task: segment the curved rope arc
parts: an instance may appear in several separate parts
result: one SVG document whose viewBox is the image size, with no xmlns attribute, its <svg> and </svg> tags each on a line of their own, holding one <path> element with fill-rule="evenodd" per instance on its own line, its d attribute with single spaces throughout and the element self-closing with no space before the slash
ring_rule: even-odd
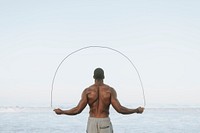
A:
<svg viewBox="0 0 200 133">
<path fill-rule="evenodd" d="M 55 72 L 53 78 L 51 86 L 51 107 L 52 109 L 53 101 L 53 93 L 54 85 L 56 77 L 57 74 L 59 69 L 65 60 L 71 56 L 72 55 L 82 50 L 92 48 L 99 48 L 108 49 L 114 51 L 118 53 L 128 60 L 131 64 L 132 66 L 135 70 L 138 76 L 142 90 L 143 94 L 143 103 L 145 108 L 146 104 L 146 101 L 144 89 L 143 83 L 140 75 L 138 70 L 131 60 L 126 55 L 119 51 L 110 47 L 104 46 L 85 46 L 87 47 L 83 47 L 74 51 L 69 54 L 64 58 L 63 59 L 59 64 L 58 67 L 57 67 Z"/>
</svg>

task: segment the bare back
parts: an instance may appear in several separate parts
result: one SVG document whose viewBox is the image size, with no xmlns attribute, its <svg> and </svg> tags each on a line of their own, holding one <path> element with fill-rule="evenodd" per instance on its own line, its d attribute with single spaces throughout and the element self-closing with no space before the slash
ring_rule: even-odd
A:
<svg viewBox="0 0 200 133">
<path fill-rule="evenodd" d="M 95 84 L 93 85 L 88 88 L 87 89 L 87 94 L 88 104 L 90 107 L 90 117 L 91 117 L 101 118 L 108 117 L 109 113 L 109 109 L 111 102 L 111 88 L 108 86 L 102 83 L 100 84 Z"/>
<path fill-rule="evenodd" d="M 132 109 L 122 106 L 117 98 L 117 94 L 115 90 L 107 85 L 104 84 L 103 81 L 97 82 L 99 81 L 95 81 L 95 84 L 94 84 L 88 88 L 87 88 L 83 91 L 81 99 L 76 107 L 73 108 L 68 110 L 55 109 L 54 111 L 58 114 L 75 115 L 81 113 L 83 109 L 87 106 L 87 103 L 90 107 L 90 117 L 101 118 L 105 118 L 109 116 L 109 109 L 111 104 L 115 110 L 119 113 L 124 114 L 141 113 L 145 110 L 143 109 L 145 108 L 139 107 L 136 109 Z"/>
<path fill-rule="evenodd" d="M 119 113 L 123 114 L 142 113 L 144 110 L 144 108 L 139 107 L 136 109 L 132 109 L 122 106 L 117 98 L 117 94 L 114 88 L 112 88 L 107 85 L 103 83 L 104 75 L 104 73 L 102 69 L 101 68 L 97 68 L 96 70 L 95 68 L 94 75 L 95 83 L 88 88 L 85 89 L 82 93 L 81 99 L 80 100 L 77 106 L 68 110 L 54 109 L 57 115 L 58 114 L 75 115 L 81 113 L 86 106 L 89 105 L 90 109 L 90 117 L 101 118 L 105 118 L 109 116 L 109 109 L 111 104 L 115 110 Z"/>
</svg>

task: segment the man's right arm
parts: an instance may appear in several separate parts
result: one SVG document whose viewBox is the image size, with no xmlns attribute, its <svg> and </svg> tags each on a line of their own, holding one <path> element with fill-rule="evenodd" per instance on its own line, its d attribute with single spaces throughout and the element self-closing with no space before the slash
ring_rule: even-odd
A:
<svg viewBox="0 0 200 133">
<path fill-rule="evenodd" d="M 112 88 L 111 89 L 111 103 L 113 107 L 118 113 L 125 114 L 141 113 L 145 110 L 143 109 L 145 108 L 139 107 L 135 109 L 125 108 L 127 107 L 122 106 L 117 98 L 117 94 L 115 90 Z"/>
</svg>

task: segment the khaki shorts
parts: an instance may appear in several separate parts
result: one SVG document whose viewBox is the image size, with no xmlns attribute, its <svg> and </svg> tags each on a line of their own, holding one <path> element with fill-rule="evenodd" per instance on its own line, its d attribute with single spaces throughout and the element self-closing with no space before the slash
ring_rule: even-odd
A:
<svg viewBox="0 0 200 133">
<path fill-rule="evenodd" d="M 90 133 L 113 133 L 113 130 L 112 125 L 110 119 L 111 118 L 96 118 L 90 117 L 88 118 L 87 131 L 85 132 Z"/>
</svg>

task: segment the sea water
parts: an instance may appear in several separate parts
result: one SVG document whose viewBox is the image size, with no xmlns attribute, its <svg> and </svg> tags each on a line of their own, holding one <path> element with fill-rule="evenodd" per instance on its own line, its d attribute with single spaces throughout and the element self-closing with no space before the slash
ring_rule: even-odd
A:
<svg viewBox="0 0 200 133">
<path fill-rule="evenodd" d="M 113 125 L 114 133 L 174 133 L 200 133 L 200 108 L 147 108 L 143 114 L 122 115 L 117 113 L 111 108 L 110 117 Z M 88 109 L 84 110 L 81 114 L 75 116 L 57 115 L 54 113 L 52 108 L 36 107 L 0 107 L 0 133 L 86 133 L 86 128 L 88 116 Z"/>
</svg>

